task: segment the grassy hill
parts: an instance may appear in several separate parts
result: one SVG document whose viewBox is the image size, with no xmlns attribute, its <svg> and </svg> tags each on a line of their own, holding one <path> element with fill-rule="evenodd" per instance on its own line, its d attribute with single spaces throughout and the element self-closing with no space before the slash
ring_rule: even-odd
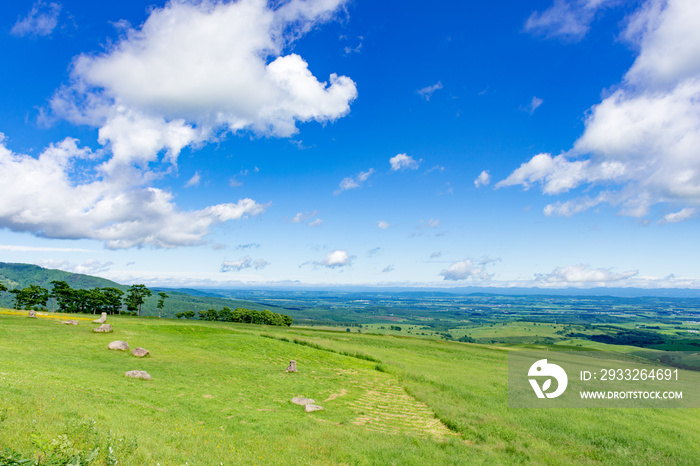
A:
<svg viewBox="0 0 700 466">
<path fill-rule="evenodd" d="M 0 281 L 10 289 L 17 288 L 24 288 L 32 284 L 37 285 L 50 290 L 52 286 L 50 282 L 55 280 L 64 281 L 74 288 L 114 287 L 125 289 L 124 286 L 103 278 L 88 275 L 71 273 L 55 269 L 48 269 L 34 265 L 19 263 L 8 263 L 0 262 Z"/>
<path fill-rule="evenodd" d="M 634 464 L 700 464 L 700 413 L 698 409 L 509 409 L 507 399 L 507 349 L 396 336 L 222 323 L 124 317 L 109 318 L 116 331 L 111 334 L 94 334 L 90 322 L 82 319 L 78 325 L 58 325 L 53 318 L 30 319 L 5 312 L 0 314 L 0 447 L 11 447 L 11 454 L 37 459 L 87 456 L 99 447 L 92 464 L 160 465 L 265 464 L 568 464 L 577 463 Z M 150 358 L 140 359 L 107 349 L 108 342 L 119 339 L 151 350 Z M 309 413 L 289 401 L 296 396 L 312 397 L 325 410 Z M 124 378 L 124 372 L 135 369 L 147 370 L 153 378 L 149 381 Z M 297 360 L 299 373 L 284 372 L 290 359 Z"/>
<path fill-rule="evenodd" d="M 195 290 L 175 290 L 156 288 L 152 288 L 152 296 L 146 300 L 142 307 L 142 315 L 149 316 L 159 315 L 156 306 L 158 299 L 157 291 L 165 291 L 169 296 L 165 303 L 162 317 L 174 317 L 178 313 L 191 310 L 196 313 L 213 308 L 220 309 L 226 306 L 232 309 L 239 307 L 257 310 L 269 309 L 274 312 L 290 314 L 281 308 L 273 305 L 265 305 L 249 301 L 209 294 Z M 102 278 L 88 275 L 71 273 L 55 269 L 48 269 L 34 265 L 17 263 L 6 263 L 0 262 L 0 281 L 10 289 L 19 288 L 24 288 L 32 284 L 51 290 L 51 281 L 65 281 L 74 289 L 114 287 L 126 291 L 130 285 L 124 285 Z M 11 295 L 4 293 L 0 298 L 0 306 L 11 307 L 13 300 Z"/>
</svg>

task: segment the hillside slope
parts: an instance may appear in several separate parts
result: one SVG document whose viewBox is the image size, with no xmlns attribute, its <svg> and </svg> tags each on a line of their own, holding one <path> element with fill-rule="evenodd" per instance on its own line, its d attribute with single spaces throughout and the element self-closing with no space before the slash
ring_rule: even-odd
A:
<svg viewBox="0 0 700 466">
<path fill-rule="evenodd" d="M 224 307 L 234 309 L 240 307 L 256 310 L 263 310 L 268 309 L 274 312 L 290 314 L 278 306 L 260 304 L 250 301 L 218 296 L 195 290 L 175 290 L 156 288 L 151 288 L 152 296 L 146 300 L 142 307 L 142 316 L 158 316 L 157 304 L 159 291 L 165 291 L 169 297 L 166 302 L 161 317 L 175 317 L 175 314 L 191 310 L 196 313 L 213 308 L 219 310 Z M 24 288 L 32 284 L 51 290 L 53 281 L 65 281 L 73 288 L 80 289 L 113 287 L 126 291 L 131 284 L 127 285 L 117 283 L 107 279 L 88 275 L 73 273 L 55 269 L 49 269 L 29 264 L 0 262 L 0 282 L 10 289 Z M 0 298 L 0 306 L 12 308 L 13 296 L 8 293 L 1 293 Z"/>
</svg>

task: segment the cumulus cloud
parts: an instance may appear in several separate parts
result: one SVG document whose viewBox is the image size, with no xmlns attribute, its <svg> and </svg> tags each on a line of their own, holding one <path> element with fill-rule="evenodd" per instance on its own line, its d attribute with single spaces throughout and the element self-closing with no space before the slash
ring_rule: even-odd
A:
<svg viewBox="0 0 700 466">
<path fill-rule="evenodd" d="M 421 160 L 417 161 L 412 157 L 404 153 L 402 154 L 398 154 L 389 160 L 391 167 L 391 171 L 396 171 L 409 169 L 414 170 L 418 169 Z"/>
<path fill-rule="evenodd" d="M 374 172 L 374 168 L 371 168 L 367 171 L 358 173 L 355 177 L 347 177 L 343 179 L 339 185 L 338 189 L 334 191 L 334 194 L 337 195 L 343 192 L 343 191 L 360 188 Z"/>
<path fill-rule="evenodd" d="M 606 203 L 618 208 L 621 215 L 640 217 L 648 215 L 652 206 L 661 203 L 670 203 L 689 210 L 700 204 L 700 157 L 696 156 L 700 143 L 700 30 L 695 25 L 700 23 L 700 3 L 684 0 L 671 0 L 664 2 L 648 0 L 628 19 L 622 37 L 638 46 L 639 54 L 618 88 L 590 110 L 585 122 L 585 131 L 568 152 L 555 156 L 545 153 L 534 156 L 496 186 L 521 185 L 527 189 L 534 184 L 540 185 L 544 193 L 558 195 L 582 186 L 588 187 L 586 196 L 553 203 L 544 208 L 546 214 L 571 215 Z"/>
<path fill-rule="evenodd" d="M 76 140 L 68 138 L 57 144 L 52 144 L 37 157 L 12 153 L 3 142 L 4 136 L 0 135 L 0 181 L 5 193 L 0 199 L 0 226 L 16 231 L 30 232 L 42 237 L 65 239 L 89 238 L 103 241 L 107 248 L 115 249 L 139 246 L 172 247 L 200 244 L 212 226 L 226 221 L 260 215 L 268 207 L 249 199 L 242 199 L 235 203 L 217 204 L 200 210 L 184 211 L 177 208 L 169 191 L 142 185 L 142 178 L 125 174 L 114 176 L 103 175 L 84 182 L 75 169 L 76 164 L 93 161 L 98 155 L 89 149 L 79 147 Z"/>
<path fill-rule="evenodd" d="M 527 20 L 524 27 L 525 31 L 549 37 L 557 37 L 572 41 L 580 41 L 588 32 L 597 12 L 604 8 L 620 3 L 620 0 L 554 0 L 554 5 L 542 12 L 533 12 Z"/>
<path fill-rule="evenodd" d="M 53 32 L 57 25 L 62 5 L 54 2 L 48 3 L 41 1 L 36 1 L 29 12 L 26 17 L 18 19 L 12 28 L 10 33 L 17 36 L 48 36 Z"/>
<path fill-rule="evenodd" d="M 599 268 L 591 268 L 589 265 L 576 265 L 564 267 L 557 267 L 550 274 L 536 276 L 537 281 L 556 284 L 570 284 L 595 283 L 602 284 L 624 280 L 638 275 L 638 271 L 628 271 L 620 273 L 614 273 L 611 269 Z"/>
<path fill-rule="evenodd" d="M 270 264 L 262 259 L 258 259 L 254 260 L 249 256 L 245 256 L 236 261 L 224 261 L 221 266 L 221 272 L 240 271 L 246 269 L 251 269 L 259 270 L 264 268 Z"/>
<path fill-rule="evenodd" d="M 313 264 L 330 268 L 339 268 L 348 266 L 352 265 L 355 256 L 351 256 L 344 250 L 336 250 L 329 253 L 322 260 Z"/>
<path fill-rule="evenodd" d="M 422 88 L 415 92 L 427 101 L 429 101 L 433 93 L 438 90 L 443 89 L 443 86 L 440 80 L 436 84 Z"/>
<path fill-rule="evenodd" d="M 260 135 L 286 137 L 297 133 L 296 123 L 311 121 L 328 122 L 344 116 L 357 94 L 354 82 L 348 77 L 331 74 L 327 82 L 321 82 L 309 71 L 307 62 L 298 54 L 283 55 L 284 49 L 316 25 L 334 18 L 345 0 L 293 0 L 273 9 L 265 0 L 243 0 L 227 3 L 210 0 L 191 2 L 173 0 L 161 8 L 154 9 L 140 29 L 127 29 L 122 39 L 102 54 L 82 54 L 73 61 L 71 83 L 58 91 L 52 101 L 52 110 L 71 120 L 102 126 L 125 112 L 134 112 L 146 118 L 163 118 L 165 122 L 199 129 L 203 137 L 211 137 L 216 128 L 233 132 L 248 130 Z"/>
<path fill-rule="evenodd" d="M 316 78 L 301 55 L 286 52 L 297 39 L 322 23 L 337 19 L 346 0 L 292 0 L 283 3 L 260 0 L 241 0 L 236 2 L 171 0 L 161 8 L 153 8 L 145 22 L 135 29 L 120 21 L 121 38 L 101 53 L 83 54 L 73 60 L 69 82 L 54 92 L 46 118 L 63 118 L 73 123 L 98 127 L 98 142 L 104 147 L 96 151 L 78 147 L 76 140 L 67 139 L 44 150 L 38 158 L 15 154 L 0 145 L 0 178 L 13 192 L 0 200 L 0 227 L 55 238 L 90 238 L 104 241 L 108 249 L 140 246 L 171 247 L 199 244 L 214 224 L 260 214 L 267 207 L 250 199 L 188 211 L 179 210 L 170 191 L 152 187 L 154 181 L 176 171 L 179 154 L 186 147 L 197 148 L 210 141 L 245 131 L 263 137 L 287 137 L 296 134 L 298 122 L 331 122 L 347 114 L 357 94 L 355 83 L 348 77 L 331 74 L 325 82 Z M 28 16 L 27 24 L 49 24 L 39 22 L 44 7 L 57 12 L 61 7 L 38 2 Z M 195 186 L 198 173 L 186 184 Z M 15 27 L 22 32 L 25 23 L 21 21 Z M 81 176 L 72 168 L 80 163 Z M 369 174 L 356 180 L 359 185 Z"/>
<path fill-rule="evenodd" d="M 388 222 L 384 221 L 378 221 L 377 223 L 377 227 L 384 230 L 388 229 L 392 225 Z"/>
<path fill-rule="evenodd" d="M 491 178 L 489 173 L 486 169 L 480 173 L 480 175 L 474 180 L 474 184 L 476 188 L 478 188 L 482 186 L 486 186 L 490 184 Z"/>
<path fill-rule="evenodd" d="M 445 280 L 457 281 L 470 279 L 475 280 L 486 281 L 491 280 L 493 274 L 489 274 L 486 270 L 486 266 L 493 260 L 485 259 L 475 264 L 471 259 L 466 259 L 461 261 L 453 263 L 446 269 L 442 270 L 439 274 Z"/>
</svg>

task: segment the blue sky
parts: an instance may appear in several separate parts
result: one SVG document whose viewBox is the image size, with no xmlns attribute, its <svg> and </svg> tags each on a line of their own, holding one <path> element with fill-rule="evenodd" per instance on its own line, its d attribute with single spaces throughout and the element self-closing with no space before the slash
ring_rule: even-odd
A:
<svg viewBox="0 0 700 466">
<path fill-rule="evenodd" d="M 368 285 L 390 286 L 700 287 L 700 248 L 696 246 L 700 176 L 700 4 L 690 0 L 569 0 L 521 2 L 369 2 L 357 0 L 98 2 L 11 2 L 0 17 L 0 48 L 5 71 L 0 76 L 0 182 L 0 257 L 7 262 L 22 262 L 103 276 L 120 282 L 167 286 Z"/>
</svg>

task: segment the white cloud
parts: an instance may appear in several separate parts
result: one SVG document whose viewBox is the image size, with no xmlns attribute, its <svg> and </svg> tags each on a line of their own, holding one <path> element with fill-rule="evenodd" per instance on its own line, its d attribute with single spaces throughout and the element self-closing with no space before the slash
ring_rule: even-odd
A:
<svg viewBox="0 0 700 466">
<path fill-rule="evenodd" d="M 248 130 L 263 136 L 289 137 L 297 132 L 296 123 L 309 121 L 328 122 L 344 116 L 358 93 L 351 78 L 331 74 L 327 82 L 321 82 L 311 74 L 305 61 L 297 54 L 283 55 L 284 49 L 315 26 L 334 18 L 346 0 L 293 0 L 273 9 L 263 0 L 243 0 L 225 3 L 211 0 L 197 2 L 171 1 L 162 8 L 155 8 L 141 28 L 127 30 L 122 39 L 102 54 L 81 55 L 75 59 L 71 73 L 71 83 L 57 92 L 52 101 L 53 111 L 71 120 L 105 127 L 123 113 L 133 113 L 177 128 L 153 128 L 160 132 L 189 129 L 204 139 L 211 138 L 219 128 L 233 132 Z M 147 138 L 153 144 L 162 144 L 154 133 Z M 198 142 L 194 137 L 187 143 Z"/>
<path fill-rule="evenodd" d="M 620 0 L 554 0 L 554 5 L 542 12 L 533 12 L 526 22 L 524 28 L 528 32 L 549 37 L 560 37 L 572 41 L 580 41 L 588 32 L 597 12 L 601 9 L 620 3 Z"/>
<path fill-rule="evenodd" d="M 268 207 L 249 199 L 240 199 L 237 204 L 229 203 L 216 205 L 193 211 L 180 211 L 173 201 L 173 196 L 169 191 L 142 185 L 149 180 L 138 172 L 98 175 L 88 181 L 83 180 L 82 170 L 76 173 L 75 165 L 92 161 L 100 155 L 78 146 L 76 140 L 69 138 L 44 150 L 37 158 L 13 153 L 3 144 L 4 136 L 0 135 L 0 181 L 5 193 L 0 199 L 0 226 L 16 231 L 30 232 L 42 237 L 66 239 L 88 238 L 103 241 L 107 248 L 114 249 L 138 246 L 171 247 L 200 244 L 212 226 L 226 221 L 260 215 Z"/>
<path fill-rule="evenodd" d="M 389 273 L 395 270 L 395 266 L 392 264 L 387 266 L 380 272 L 383 273 Z"/>
<path fill-rule="evenodd" d="M 374 169 L 370 168 L 368 171 L 359 173 L 354 177 L 347 177 L 342 180 L 340 184 L 338 189 L 334 192 L 335 196 L 347 190 L 360 188 L 369 177 L 374 173 Z"/>
<path fill-rule="evenodd" d="M 195 172 L 195 173 L 185 185 L 185 187 L 190 187 L 199 186 L 201 179 L 199 172 Z"/>
<path fill-rule="evenodd" d="M 14 192 L 0 200 L 0 226 L 16 231 L 26 231 L 50 238 L 90 238 L 104 241 L 108 248 L 143 246 L 170 247 L 199 244 L 215 223 L 262 213 L 267 207 L 248 199 L 187 212 L 178 209 L 170 192 L 152 186 L 152 182 L 175 171 L 181 150 L 225 137 L 226 133 L 248 131 L 260 136 L 287 137 L 297 132 L 297 122 L 331 122 L 347 114 L 358 92 L 351 78 L 331 74 L 327 82 L 321 82 L 308 70 L 308 65 L 299 54 L 285 54 L 293 42 L 312 29 L 342 13 L 345 0 L 294 0 L 270 6 L 265 0 L 242 0 L 235 2 L 171 0 L 161 8 L 153 8 L 144 24 L 134 29 L 120 21 L 121 39 L 101 53 L 79 55 L 72 63 L 70 82 L 56 91 L 51 101 L 51 116 L 98 128 L 98 142 L 105 148 L 95 152 L 78 147 L 76 141 L 68 139 L 45 150 L 38 158 L 14 154 L 0 145 L 1 178 Z M 40 17 L 42 3 L 38 3 L 29 18 Z M 79 160 L 81 165 L 81 176 L 71 170 Z"/>
<path fill-rule="evenodd" d="M 443 89 L 443 86 L 440 80 L 439 82 L 433 85 L 425 87 L 416 91 L 416 93 L 420 95 L 422 97 L 427 101 L 429 101 L 432 96 L 433 93 L 438 90 Z"/>
<path fill-rule="evenodd" d="M 431 252 L 430 259 L 434 259 L 439 258 L 442 256 L 442 252 L 441 251 L 437 251 L 432 253 Z"/>
<path fill-rule="evenodd" d="M 661 224 L 676 223 L 680 222 L 685 221 L 696 216 L 699 210 L 695 208 L 685 208 L 677 212 L 671 213 L 664 216 L 658 223 Z"/>
<path fill-rule="evenodd" d="M 537 97 L 533 97 L 529 106 L 528 107 L 528 113 L 533 114 L 535 110 L 541 106 L 543 102 L 543 99 Z"/>
<path fill-rule="evenodd" d="M 58 261 L 51 259 L 39 261 L 38 265 L 45 268 L 52 269 L 57 269 L 69 272 L 81 274 L 92 275 L 103 273 L 109 271 L 114 263 L 112 262 L 102 262 L 93 258 L 94 259 L 89 259 L 82 264 L 75 264 L 65 260 Z"/>
<path fill-rule="evenodd" d="M 249 256 L 245 256 L 237 261 L 224 261 L 221 266 L 221 272 L 240 271 L 244 269 L 248 269 L 252 268 L 258 270 L 265 268 L 269 263 L 262 259 L 258 259 L 254 260 Z"/>
<path fill-rule="evenodd" d="M 592 268 L 587 265 L 574 265 L 565 267 L 557 267 L 549 274 L 537 276 L 537 281 L 549 283 L 566 284 L 595 283 L 603 284 L 627 279 L 638 275 L 638 271 L 628 271 L 620 273 L 615 273 L 609 269 L 599 268 Z"/>
<path fill-rule="evenodd" d="M 417 161 L 412 157 L 404 153 L 402 154 L 398 154 L 389 160 L 391 167 L 391 171 L 396 171 L 409 169 L 414 170 L 418 169 L 421 160 Z"/>
<path fill-rule="evenodd" d="M 667 2 L 648 0 L 627 21 L 623 37 L 639 46 L 639 54 L 619 87 L 589 112 L 584 133 L 568 152 L 553 157 L 549 154 L 538 154 L 496 185 L 500 187 L 519 184 L 526 188 L 536 183 L 541 185 L 544 193 L 557 195 L 587 184 L 588 194 L 584 197 L 556 202 L 545 207 L 545 214 L 571 215 L 605 203 L 619 208 L 620 215 L 642 217 L 649 214 L 651 206 L 661 203 L 670 203 L 689 210 L 700 204 L 700 159 L 697 155 L 700 139 L 700 28 L 700 3 L 688 0 L 671 0 Z"/>
<path fill-rule="evenodd" d="M 486 259 L 477 264 L 476 264 L 470 259 L 465 259 L 465 260 L 453 263 L 448 268 L 441 271 L 439 275 L 443 276 L 444 280 L 460 281 L 469 279 L 487 281 L 492 279 L 492 274 L 487 273 L 486 266 L 491 260 Z"/>
<path fill-rule="evenodd" d="M 318 265 L 324 266 L 330 268 L 336 268 L 350 266 L 355 257 L 348 255 L 347 251 L 341 250 L 336 250 L 332 252 L 327 254 L 322 261 L 314 263 Z"/>
<path fill-rule="evenodd" d="M 310 220 L 307 224 L 312 227 L 319 226 L 323 223 L 322 219 L 318 218 L 311 220 L 312 218 L 317 216 L 319 212 L 317 210 L 312 212 L 308 212 L 304 213 L 300 212 L 290 219 L 286 218 L 284 219 L 292 223 L 305 223 Z"/>
<path fill-rule="evenodd" d="M 428 221 L 420 220 L 419 224 L 416 227 L 417 229 L 422 230 L 432 228 L 437 228 L 439 227 L 441 223 L 439 219 L 429 219 Z"/>
<path fill-rule="evenodd" d="M 482 186 L 486 186 L 490 184 L 491 178 L 489 173 L 486 169 L 480 173 L 480 175 L 474 180 L 474 184 L 476 188 L 478 188 Z"/>
<path fill-rule="evenodd" d="M 383 221 L 378 221 L 377 223 L 377 227 L 384 230 L 388 229 L 391 225 L 389 222 Z"/>
<path fill-rule="evenodd" d="M 17 36 L 47 36 L 51 34 L 57 26 L 62 4 L 52 2 L 47 4 L 45 1 L 36 1 L 33 5 L 27 16 L 18 20 L 11 29 L 10 33 Z"/>
</svg>

